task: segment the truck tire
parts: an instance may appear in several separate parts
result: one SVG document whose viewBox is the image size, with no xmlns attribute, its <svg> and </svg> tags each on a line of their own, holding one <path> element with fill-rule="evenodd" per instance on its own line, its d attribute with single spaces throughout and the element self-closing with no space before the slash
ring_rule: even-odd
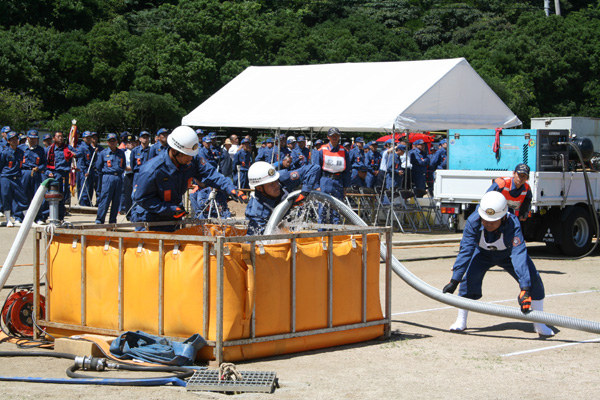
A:
<svg viewBox="0 0 600 400">
<path fill-rule="evenodd" d="M 592 248 L 593 227 L 591 218 L 588 211 L 580 207 L 574 207 L 567 216 L 564 222 L 560 246 L 564 254 L 571 256 L 580 256 L 588 252 Z"/>
</svg>

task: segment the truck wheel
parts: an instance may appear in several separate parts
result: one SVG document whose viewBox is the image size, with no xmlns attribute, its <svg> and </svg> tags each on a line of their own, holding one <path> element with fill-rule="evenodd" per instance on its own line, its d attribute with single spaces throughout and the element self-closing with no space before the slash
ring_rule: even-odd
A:
<svg viewBox="0 0 600 400">
<path fill-rule="evenodd" d="M 587 210 L 580 207 L 574 207 L 567 217 L 564 223 L 564 231 L 562 235 L 560 246 L 564 254 L 571 256 L 580 256 L 589 251 L 592 245 L 593 228 L 591 219 Z"/>
</svg>

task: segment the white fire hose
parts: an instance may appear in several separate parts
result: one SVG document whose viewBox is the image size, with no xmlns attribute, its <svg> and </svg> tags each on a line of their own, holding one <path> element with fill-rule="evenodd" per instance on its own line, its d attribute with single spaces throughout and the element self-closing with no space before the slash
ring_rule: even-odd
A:
<svg viewBox="0 0 600 400">
<path fill-rule="evenodd" d="M 22 223 L 7 257 L 0 271 L 0 290 L 3 289 L 6 282 L 16 262 L 38 211 L 42 204 L 49 185 L 54 179 L 47 179 L 39 186 L 29 207 Z"/>
<path fill-rule="evenodd" d="M 392 270 L 409 285 L 421 293 L 435 300 L 455 307 L 480 313 L 533 322 L 541 323 L 594 333 L 600 334 L 600 323 L 592 321 L 579 319 L 540 311 L 533 311 L 524 315 L 519 308 L 499 305 L 478 301 L 446 293 L 426 283 L 415 276 L 399 262 L 396 258 L 392 256 Z M 354 225 L 361 226 L 368 226 L 363 220 L 341 201 L 327 194 L 317 191 L 311 191 L 307 200 L 313 199 L 327 204 L 332 208 L 336 210 Z M 263 234 L 268 235 L 272 233 L 288 211 L 302 191 L 298 190 L 292 193 L 274 209 Z M 387 254 L 386 246 L 381 244 L 380 253 L 382 258 L 386 260 Z"/>
</svg>

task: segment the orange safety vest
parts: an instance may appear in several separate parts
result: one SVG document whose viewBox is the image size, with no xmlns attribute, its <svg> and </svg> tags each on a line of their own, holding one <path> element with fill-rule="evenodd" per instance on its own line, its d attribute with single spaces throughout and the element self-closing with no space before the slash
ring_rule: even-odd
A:
<svg viewBox="0 0 600 400">
<path fill-rule="evenodd" d="M 528 191 L 530 190 L 530 187 L 526 181 L 522 186 L 519 195 L 515 197 L 511 196 L 510 192 L 512 185 L 512 177 L 507 178 L 498 178 L 493 181 L 498 185 L 501 190 L 501 194 L 506 198 L 509 208 L 513 209 L 516 216 L 519 216 L 519 210 L 525 199 Z"/>
<path fill-rule="evenodd" d="M 345 150 L 341 145 L 337 152 L 331 152 L 331 145 L 327 145 L 322 147 L 323 161 L 322 169 L 327 172 L 335 174 L 339 173 L 344 172 L 346 168 L 345 154 Z"/>
</svg>

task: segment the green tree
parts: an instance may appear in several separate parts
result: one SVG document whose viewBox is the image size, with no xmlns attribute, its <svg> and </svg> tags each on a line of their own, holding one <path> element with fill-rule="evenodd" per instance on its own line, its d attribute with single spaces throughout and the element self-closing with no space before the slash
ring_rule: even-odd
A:
<svg viewBox="0 0 600 400">
<path fill-rule="evenodd" d="M 9 125 L 13 130 L 20 131 L 24 131 L 30 128 L 38 126 L 41 120 L 47 117 L 47 113 L 41 110 L 43 105 L 41 99 L 33 92 L 23 92 L 15 93 L 10 90 L 0 87 L 0 120 L 2 125 Z"/>
</svg>

